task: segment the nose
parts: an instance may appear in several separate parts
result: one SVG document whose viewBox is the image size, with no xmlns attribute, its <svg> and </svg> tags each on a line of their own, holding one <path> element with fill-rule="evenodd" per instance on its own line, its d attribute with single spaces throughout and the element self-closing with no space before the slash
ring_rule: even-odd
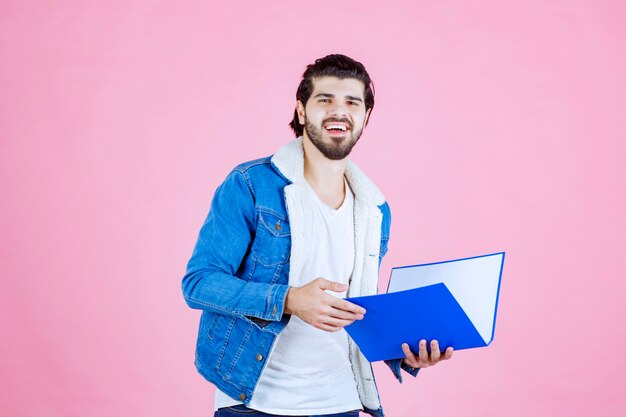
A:
<svg viewBox="0 0 626 417">
<path fill-rule="evenodd" d="M 345 108 L 342 104 L 337 103 L 330 111 L 330 116 L 333 117 L 340 118 L 344 118 L 347 116 L 347 112 Z"/>
</svg>

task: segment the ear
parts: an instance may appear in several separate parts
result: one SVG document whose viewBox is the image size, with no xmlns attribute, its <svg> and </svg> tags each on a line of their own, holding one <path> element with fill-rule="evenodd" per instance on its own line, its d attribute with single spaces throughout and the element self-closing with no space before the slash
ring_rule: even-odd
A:
<svg viewBox="0 0 626 417">
<path fill-rule="evenodd" d="M 300 100 L 297 100 L 296 105 L 296 110 L 298 114 L 298 119 L 300 124 L 303 125 L 305 124 L 305 110 L 304 106 Z"/>
<path fill-rule="evenodd" d="M 370 113 L 372 109 L 371 108 L 367 110 L 364 123 L 364 126 L 368 126 L 367 125 L 369 121 L 369 119 Z"/>
</svg>

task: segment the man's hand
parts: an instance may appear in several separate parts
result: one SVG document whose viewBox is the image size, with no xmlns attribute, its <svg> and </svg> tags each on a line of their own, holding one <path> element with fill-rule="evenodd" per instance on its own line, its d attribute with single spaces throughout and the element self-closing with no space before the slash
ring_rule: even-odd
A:
<svg viewBox="0 0 626 417">
<path fill-rule="evenodd" d="M 448 347 L 442 357 L 437 340 L 433 340 L 430 342 L 431 352 L 429 356 L 426 346 L 427 346 L 426 340 L 422 339 L 419 343 L 419 351 L 417 355 L 411 351 L 408 344 L 404 343 L 402 345 L 403 352 L 405 353 L 405 358 L 403 359 L 403 363 L 413 368 L 424 368 L 435 365 L 443 360 L 447 360 L 451 358 L 453 354 L 453 347 Z"/>
<path fill-rule="evenodd" d="M 318 278 L 301 287 L 290 287 L 287 294 L 285 309 L 285 314 L 294 314 L 307 323 L 319 329 L 327 331 L 335 332 L 352 323 L 353 321 L 362 319 L 365 313 L 365 309 L 354 304 L 326 293 L 324 290 L 330 290 L 336 292 L 341 292 L 348 289 L 347 285 L 334 282 L 322 278 Z"/>
</svg>

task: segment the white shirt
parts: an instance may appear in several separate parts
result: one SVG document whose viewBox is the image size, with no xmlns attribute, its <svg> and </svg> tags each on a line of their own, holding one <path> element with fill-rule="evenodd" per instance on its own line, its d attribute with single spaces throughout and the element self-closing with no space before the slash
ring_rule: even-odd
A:
<svg viewBox="0 0 626 417">
<path fill-rule="evenodd" d="M 248 407 L 271 414 L 295 415 L 332 414 L 362 408 L 349 359 L 347 333 L 342 329 L 337 332 L 329 332 L 315 328 L 293 315 L 288 324 L 277 337 Z M 354 197 L 348 183 L 344 179 L 346 195 L 339 209 L 333 209 L 321 201 L 312 188 L 308 187 L 306 210 L 308 220 L 305 232 L 311 251 L 305 255 L 301 276 L 290 278 L 290 285 L 301 287 L 319 277 L 348 285 L 354 265 L 354 219 L 353 215 Z M 216 390 L 215 409 L 241 403 Z M 343 298 L 347 294 L 326 291 L 330 294 Z"/>
</svg>

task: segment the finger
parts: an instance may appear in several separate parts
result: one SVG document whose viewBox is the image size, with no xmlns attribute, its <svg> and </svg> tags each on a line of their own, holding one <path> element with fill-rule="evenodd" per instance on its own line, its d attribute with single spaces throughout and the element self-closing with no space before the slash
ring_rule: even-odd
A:
<svg viewBox="0 0 626 417">
<path fill-rule="evenodd" d="M 330 317 L 327 317 L 323 319 L 323 323 L 339 329 L 343 328 L 348 325 L 352 323 L 354 320 L 350 320 L 338 319 Z"/>
<path fill-rule="evenodd" d="M 440 359 L 441 354 L 440 351 L 439 345 L 437 340 L 431 340 L 430 344 L 431 348 L 431 361 L 434 362 L 438 362 Z"/>
<path fill-rule="evenodd" d="M 332 318 L 353 321 L 358 319 L 362 319 L 363 315 L 361 315 L 346 311 L 338 309 L 329 304 L 321 304 L 319 311 L 321 320 L 324 321 L 328 318 Z M 332 300 L 326 299 L 329 303 Z M 328 298 L 334 298 L 336 297 L 330 296 Z"/>
<path fill-rule="evenodd" d="M 342 329 L 340 328 L 342 327 L 336 327 L 325 323 L 321 323 L 314 326 L 315 327 L 322 330 L 329 332 L 336 332 Z"/>
<path fill-rule="evenodd" d="M 338 282 L 330 281 L 326 279 L 322 278 L 318 278 L 314 281 L 316 281 L 318 287 L 323 290 L 330 290 L 336 292 L 342 292 L 348 289 L 348 287 L 346 284 L 342 284 Z"/>
<path fill-rule="evenodd" d="M 342 310 L 332 307 L 330 307 L 330 311 L 328 313 L 329 316 L 335 318 L 353 321 L 355 320 L 359 320 L 363 319 L 364 315 L 362 314 L 358 314 Z"/>
<path fill-rule="evenodd" d="M 420 367 L 419 361 L 411 350 L 408 344 L 407 343 L 403 343 L 402 345 L 402 349 L 405 355 L 405 363 L 414 368 L 416 368 Z"/>
<path fill-rule="evenodd" d="M 444 355 L 444 359 L 450 359 L 453 355 L 454 351 L 452 347 L 448 347 L 445 352 Z"/>
<path fill-rule="evenodd" d="M 366 311 L 364 308 L 355 304 L 339 298 L 328 295 L 329 299 L 328 300 L 329 304 L 334 308 L 357 314 L 365 315 Z"/>
<path fill-rule="evenodd" d="M 419 343 L 419 358 L 421 363 L 426 364 L 429 362 L 428 354 L 426 346 L 426 340 L 422 339 Z"/>
</svg>

